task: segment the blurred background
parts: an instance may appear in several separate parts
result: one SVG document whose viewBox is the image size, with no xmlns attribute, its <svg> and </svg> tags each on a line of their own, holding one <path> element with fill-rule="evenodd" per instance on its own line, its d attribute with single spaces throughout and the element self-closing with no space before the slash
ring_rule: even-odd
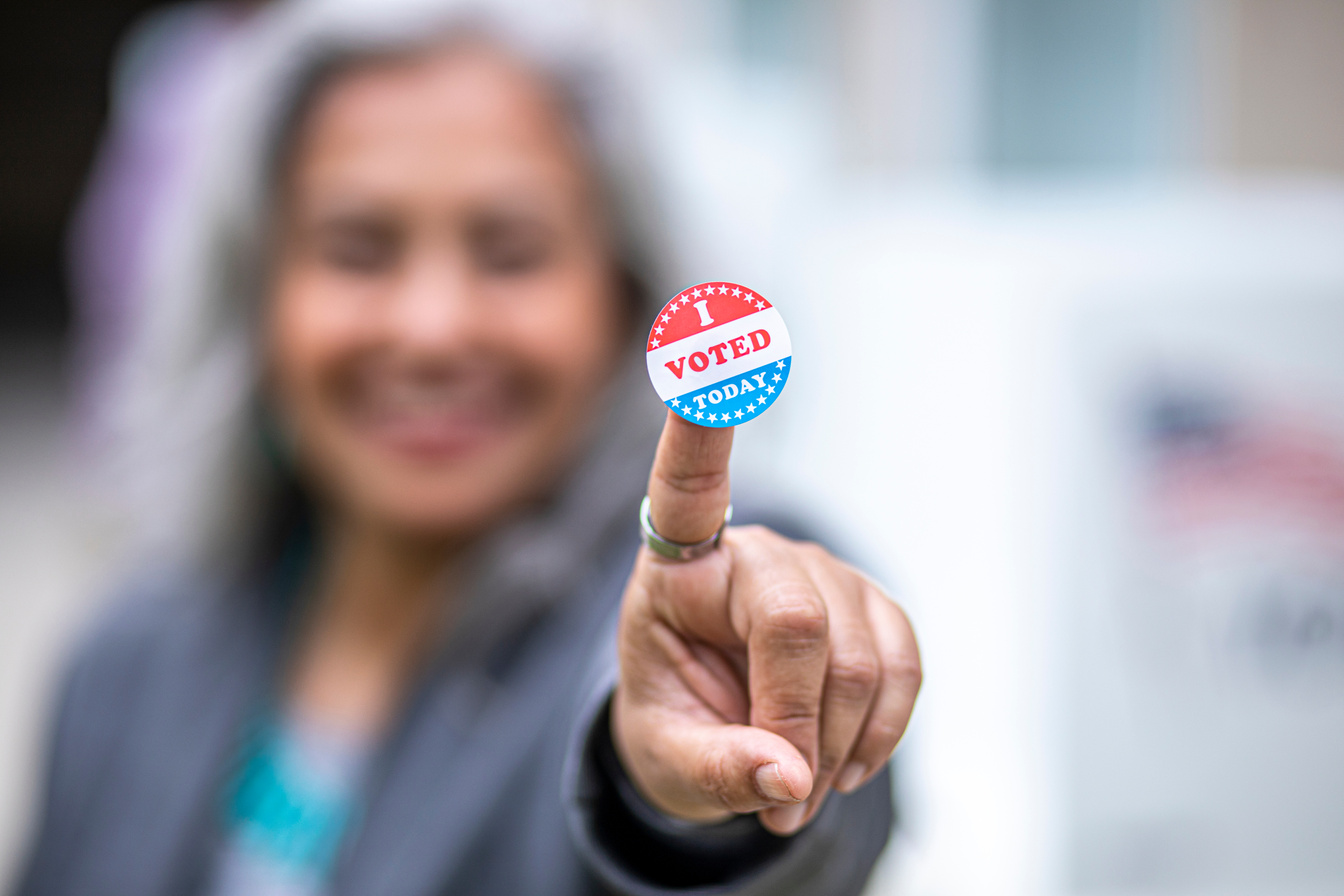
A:
<svg viewBox="0 0 1344 896">
<path fill-rule="evenodd" d="M 923 645 L 927 682 L 898 766 L 902 825 L 870 888 L 878 894 L 1344 893 L 1344 1 L 1323 0 L 604 0 L 602 18 L 642 66 L 658 157 L 674 186 L 673 229 L 698 278 L 745 281 L 783 307 L 794 334 L 797 370 L 776 411 L 741 432 L 735 475 L 787 484 L 869 556 L 908 607 Z M 115 353 L 156 208 L 171 202 L 175 160 L 192 141 L 194 80 L 248 18 L 249 3 L 62 2 L 6 5 L 0 15 L 0 763 L 0 881 L 10 876 L 29 825 L 47 708 L 63 651 L 106 589 L 120 559 L 116 509 L 86 471 L 97 445 L 84 436 L 101 353 Z M 84 235 L 108 214 L 130 222 L 120 244 L 91 248 Z"/>
</svg>

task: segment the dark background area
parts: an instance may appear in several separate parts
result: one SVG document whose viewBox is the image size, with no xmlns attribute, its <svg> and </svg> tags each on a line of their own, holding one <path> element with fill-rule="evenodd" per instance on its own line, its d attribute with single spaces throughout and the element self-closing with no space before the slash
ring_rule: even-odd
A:
<svg viewBox="0 0 1344 896">
<path fill-rule="evenodd" d="M 69 216 L 82 188 L 107 115 L 109 70 L 122 35 L 144 12 L 165 3 L 142 0 L 59 0 L 53 3 L 0 3 L 0 190 L 0 337 L 59 337 L 65 335 L 71 316 L 64 271 L 65 233 Z"/>
</svg>

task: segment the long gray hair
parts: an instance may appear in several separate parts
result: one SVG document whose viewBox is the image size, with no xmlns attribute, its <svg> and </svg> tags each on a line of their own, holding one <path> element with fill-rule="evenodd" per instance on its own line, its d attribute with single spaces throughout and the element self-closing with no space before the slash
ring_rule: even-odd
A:
<svg viewBox="0 0 1344 896">
<path fill-rule="evenodd" d="M 258 407 L 262 359 L 257 346 L 257 312 L 266 288 L 266 253 L 277 156 L 306 98 L 325 74 L 364 57 L 414 52 L 466 30 L 498 43 L 551 82 L 564 99 L 588 148 L 615 222 L 617 262 L 644 306 L 672 289 L 654 182 L 640 141 L 643 130 L 632 98 L 618 90 L 630 84 L 613 73 L 621 62 L 590 19 L 567 3 L 456 0 L 295 0 L 264 9 L 222 60 L 208 104 L 212 129 L 162 230 L 128 354 L 110 373 L 109 401 L 103 412 L 103 456 L 130 522 L 129 540 L 134 558 L 167 557 L 192 563 L 233 559 L 262 524 L 277 484 L 276 464 L 268 462 Z M 611 398 L 617 420 L 607 419 L 605 440 L 637 429 L 643 439 L 652 401 L 616 398 Z M 632 427 L 630 413 L 644 422 Z"/>
</svg>

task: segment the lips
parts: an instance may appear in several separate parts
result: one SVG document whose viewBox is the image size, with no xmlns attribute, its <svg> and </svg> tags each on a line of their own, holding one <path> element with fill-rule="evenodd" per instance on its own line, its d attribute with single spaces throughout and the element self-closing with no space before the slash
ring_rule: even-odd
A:
<svg viewBox="0 0 1344 896">
<path fill-rule="evenodd" d="M 357 377 L 346 393 L 344 404 L 360 435 L 382 450 L 416 461 L 441 461 L 461 458 L 492 448 L 522 422 L 533 403 L 519 378 L 497 370 L 465 370 L 442 372 L 377 372 Z"/>
</svg>

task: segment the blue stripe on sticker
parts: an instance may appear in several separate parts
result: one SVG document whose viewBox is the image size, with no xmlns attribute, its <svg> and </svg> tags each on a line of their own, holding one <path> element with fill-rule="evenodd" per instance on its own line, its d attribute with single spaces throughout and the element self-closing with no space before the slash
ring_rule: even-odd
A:
<svg viewBox="0 0 1344 896">
<path fill-rule="evenodd" d="M 732 426 L 752 420 L 773 403 L 785 386 L 791 366 L 790 356 L 702 388 L 676 397 L 666 402 L 667 406 L 688 420 L 699 425 L 719 428 Z"/>
</svg>

